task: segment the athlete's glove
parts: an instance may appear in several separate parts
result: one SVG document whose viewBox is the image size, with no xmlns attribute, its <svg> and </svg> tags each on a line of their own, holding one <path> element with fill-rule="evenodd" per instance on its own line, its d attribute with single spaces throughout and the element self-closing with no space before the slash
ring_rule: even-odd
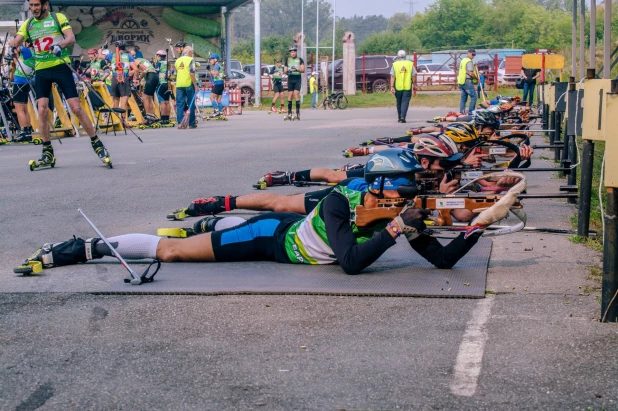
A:
<svg viewBox="0 0 618 411">
<path fill-rule="evenodd" d="M 58 45 L 54 45 L 51 50 L 51 53 L 57 57 L 60 57 L 63 49 Z"/>
<path fill-rule="evenodd" d="M 424 220 L 430 215 L 430 211 L 426 209 L 418 209 L 414 208 L 409 205 L 406 205 L 398 216 L 394 219 L 400 227 L 402 232 L 406 237 L 409 242 L 417 238 L 426 228 Z"/>
<path fill-rule="evenodd" d="M 209 63 L 207 66 L 206 64 L 206 70 L 210 71 L 211 69 L 211 67 Z"/>
<path fill-rule="evenodd" d="M 293 67 L 290 67 L 289 71 L 294 72 L 298 71 L 297 70 L 297 67 L 295 66 L 291 66 Z"/>
<path fill-rule="evenodd" d="M 12 46 L 7 48 L 5 54 L 5 59 L 9 60 L 10 61 L 16 53 L 17 47 Z"/>
</svg>

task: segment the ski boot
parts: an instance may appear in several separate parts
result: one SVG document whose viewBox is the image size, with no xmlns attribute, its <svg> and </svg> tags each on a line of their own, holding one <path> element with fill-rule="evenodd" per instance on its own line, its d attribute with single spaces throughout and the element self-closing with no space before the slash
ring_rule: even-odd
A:
<svg viewBox="0 0 618 411">
<path fill-rule="evenodd" d="M 159 119 L 153 115 L 149 114 L 145 114 L 144 121 L 137 126 L 138 128 L 143 130 L 147 128 L 161 128 L 160 119 Z"/>
<path fill-rule="evenodd" d="M 19 266 L 12 271 L 15 273 L 25 275 L 39 274 L 43 268 L 47 268 L 70 265 L 85 262 L 89 260 L 101 258 L 102 256 L 95 251 L 94 246 L 100 239 L 96 238 L 92 238 L 85 240 L 73 237 L 73 239 L 59 243 L 46 243 L 33 254 L 29 257 Z"/>
<path fill-rule="evenodd" d="M 346 157 L 365 156 L 371 154 L 370 152 L 370 148 L 368 147 L 360 147 L 356 148 L 350 148 L 343 151 L 343 156 Z"/>
<path fill-rule="evenodd" d="M 286 114 L 286 109 L 285 111 L 284 106 L 281 106 L 277 113 L 280 114 Z"/>
<path fill-rule="evenodd" d="M 174 122 L 170 120 L 169 116 L 162 116 L 159 123 L 161 127 L 174 127 L 175 125 L 175 123 Z"/>
<path fill-rule="evenodd" d="M 230 211 L 236 208 L 236 196 L 214 196 L 216 197 L 202 198 L 195 199 L 187 208 L 180 208 L 167 215 L 167 218 L 171 220 L 183 220 L 189 216 L 200 216 L 212 214 L 212 216 L 221 212 Z"/>
<path fill-rule="evenodd" d="M 113 167 L 110 156 L 108 152 L 103 144 L 98 137 L 93 138 L 95 139 L 91 139 L 91 144 L 93 149 L 101 161 L 110 168 L 114 168 Z"/>
<path fill-rule="evenodd" d="M 300 113 L 301 112 L 297 111 L 295 117 L 295 119 L 293 120 L 300 121 Z"/>
<path fill-rule="evenodd" d="M 42 154 L 39 160 L 29 160 L 29 167 L 32 172 L 37 168 L 48 167 L 54 168 L 56 161 L 51 143 L 50 145 L 44 145 L 43 147 Z"/>
<path fill-rule="evenodd" d="M 294 180 L 294 172 L 276 171 L 274 172 L 270 172 L 264 175 L 253 187 L 257 189 L 265 189 L 268 187 L 285 185 L 289 185 L 293 184 Z"/>
<path fill-rule="evenodd" d="M 288 120 L 292 121 L 292 113 L 290 112 L 289 111 L 285 117 L 284 116 L 284 121 L 288 121 Z"/>
<path fill-rule="evenodd" d="M 12 142 L 15 143 L 27 144 L 33 142 L 32 134 L 32 127 L 24 127 L 21 131 L 17 137 L 13 138 Z"/>
<path fill-rule="evenodd" d="M 274 106 L 271 106 L 270 110 L 268 112 L 269 116 L 271 114 L 277 114 L 277 111 Z"/>
</svg>

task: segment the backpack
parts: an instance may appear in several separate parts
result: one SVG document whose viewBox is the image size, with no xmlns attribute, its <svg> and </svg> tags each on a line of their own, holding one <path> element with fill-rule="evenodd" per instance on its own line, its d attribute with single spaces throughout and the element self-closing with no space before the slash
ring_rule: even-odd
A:
<svg viewBox="0 0 618 411">
<path fill-rule="evenodd" d="M 67 38 L 66 37 L 63 32 L 58 20 L 55 12 L 50 12 L 51 15 L 53 20 L 57 26 L 63 38 Z M 28 31 L 28 27 L 31 22 L 34 18 L 35 17 L 31 17 L 25 22 L 26 24 L 26 28 L 27 40 L 29 40 L 32 44 L 32 40 Z"/>
</svg>

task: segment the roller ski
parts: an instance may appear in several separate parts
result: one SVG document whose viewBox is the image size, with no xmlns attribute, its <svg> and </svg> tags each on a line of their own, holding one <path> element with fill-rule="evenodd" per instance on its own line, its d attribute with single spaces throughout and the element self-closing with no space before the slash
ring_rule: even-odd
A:
<svg viewBox="0 0 618 411">
<path fill-rule="evenodd" d="M 216 120 L 223 121 L 227 121 L 228 119 L 223 113 L 219 111 L 215 111 L 213 114 L 204 118 L 207 121 Z"/>
<path fill-rule="evenodd" d="M 158 129 L 156 128 L 161 128 L 160 120 L 156 117 L 150 114 L 146 114 L 146 115 L 143 122 L 138 125 L 137 127 L 142 130 L 149 128 Z"/>
<path fill-rule="evenodd" d="M 29 160 L 29 167 L 32 172 L 36 169 L 49 167 L 51 168 L 55 167 L 56 160 L 51 144 L 47 145 L 44 145 L 41 157 L 37 160 Z"/>
<path fill-rule="evenodd" d="M 271 114 L 278 114 L 278 112 L 275 108 L 274 106 L 271 106 L 270 110 L 266 113 L 270 115 Z"/>
<path fill-rule="evenodd" d="M 366 156 L 370 154 L 370 148 L 368 147 L 360 147 L 356 148 L 349 148 L 345 150 L 343 150 L 343 156 L 346 157 Z"/>
<path fill-rule="evenodd" d="M 288 112 L 286 116 L 284 117 L 284 121 L 293 121 L 293 116 L 291 112 Z"/>
<path fill-rule="evenodd" d="M 268 187 L 277 186 L 290 185 L 294 183 L 294 172 L 276 171 L 274 172 L 270 172 L 264 175 L 257 183 L 253 185 L 253 188 L 263 190 Z"/>
<path fill-rule="evenodd" d="M 161 119 L 159 122 L 160 127 L 167 128 L 175 127 L 176 126 L 175 122 L 171 121 L 168 116 L 166 119 L 163 115 Z"/>
<path fill-rule="evenodd" d="M 223 212 L 230 211 L 236 208 L 236 196 L 214 196 L 216 197 L 201 198 L 193 200 L 189 207 L 184 208 L 180 208 L 167 215 L 167 219 L 177 221 L 181 221 L 188 217 L 192 217 L 208 215 L 214 215 Z"/>
<path fill-rule="evenodd" d="M 104 164 L 110 168 L 113 168 L 110 155 L 103 144 L 98 137 L 93 138 L 95 139 L 91 139 L 91 144 L 93 149 L 99 158 Z"/>
<path fill-rule="evenodd" d="M 215 231 L 215 225 L 223 217 L 217 217 L 209 216 L 199 220 L 190 228 L 159 228 L 157 231 L 157 236 L 163 237 L 174 238 L 187 238 L 196 235 Z"/>
</svg>

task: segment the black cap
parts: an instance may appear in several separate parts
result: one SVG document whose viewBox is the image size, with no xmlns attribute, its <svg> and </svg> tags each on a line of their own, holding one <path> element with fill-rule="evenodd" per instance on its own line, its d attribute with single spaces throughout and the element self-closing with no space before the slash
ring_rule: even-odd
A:
<svg viewBox="0 0 618 411">
<path fill-rule="evenodd" d="M 476 55 L 476 50 L 471 48 L 467 50 L 469 51 L 468 52 L 472 54 L 472 55 Z"/>
</svg>

